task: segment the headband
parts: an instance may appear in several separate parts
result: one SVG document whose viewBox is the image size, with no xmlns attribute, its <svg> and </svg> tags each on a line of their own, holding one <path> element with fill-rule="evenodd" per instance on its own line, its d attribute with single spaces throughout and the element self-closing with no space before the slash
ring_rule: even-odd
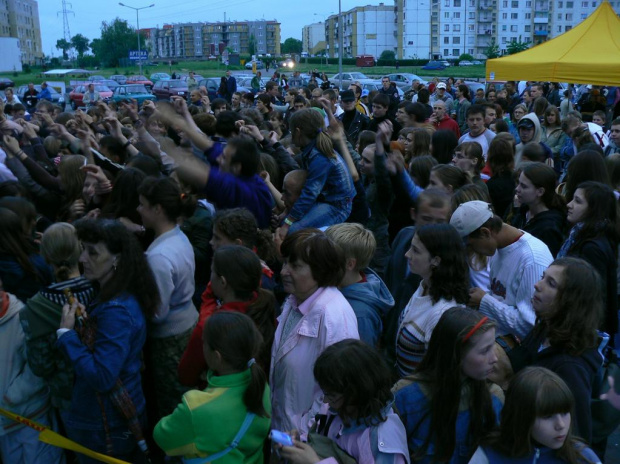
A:
<svg viewBox="0 0 620 464">
<path fill-rule="evenodd" d="M 476 332 L 484 323 L 488 321 L 489 317 L 485 316 L 463 337 L 462 343 L 466 343 Z"/>
</svg>

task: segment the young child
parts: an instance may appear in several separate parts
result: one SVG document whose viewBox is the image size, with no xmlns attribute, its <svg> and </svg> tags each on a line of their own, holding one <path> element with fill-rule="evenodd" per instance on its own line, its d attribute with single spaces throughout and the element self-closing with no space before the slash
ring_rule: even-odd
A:
<svg viewBox="0 0 620 464">
<path fill-rule="evenodd" d="M 270 429 L 270 393 L 263 370 L 255 361 L 262 348 L 263 340 L 252 319 L 238 312 L 223 311 L 215 314 L 207 320 L 203 335 L 204 357 L 210 368 L 208 375 L 208 388 L 203 391 L 191 390 L 184 395 L 182 402 L 172 414 L 160 420 L 153 432 L 154 441 L 169 455 L 182 456 L 186 459 L 199 457 L 209 461 L 220 460 L 221 453 L 227 450 L 226 457 L 219 462 L 240 462 L 258 464 L 263 463 L 263 443 Z"/>
<path fill-rule="evenodd" d="M 469 462 L 473 464 L 504 463 L 526 463 L 535 462 L 539 464 L 554 463 L 589 464 L 597 464 L 601 462 L 593 451 L 572 434 L 572 413 L 575 403 L 572 392 L 561 378 L 552 372 L 542 367 L 529 367 L 520 372 L 512 381 L 507 391 L 504 407 L 501 413 L 501 423 L 499 428 L 489 436 L 483 445 L 479 447 Z"/>
<path fill-rule="evenodd" d="M 374 254 L 376 246 L 375 238 L 372 232 L 359 224 L 346 223 L 330 226 L 325 234 L 343 249 L 346 261 L 346 271 L 339 287 L 342 294 L 351 305 L 356 315 L 360 339 L 370 346 L 376 347 L 383 329 L 382 319 L 394 304 L 394 299 L 380 277 L 368 266 Z"/>
<path fill-rule="evenodd" d="M 478 444 L 497 424 L 503 395 L 499 387 L 486 381 L 498 361 L 493 348 L 495 341 L 495 324 L 487 317 L 474 310 L 459 308 L 451 308 L 443 314 L 433 332 L 427 354 L 413 375 L 396 383 L 395 405 L 407 430 L 409 450 L 414 462 L 428 464 L 432 462 L 466 463 L 474 452 Z"/>
<path fill-rule="evenodd" d="M 313 442 L 313 436 L 320 435 L 332 440 L 359 463 L 370 464 L 381 463 L 400 464 L 409 463 L 406 432 L 402 422 L 392 408 L 393 396 L 390 390 L 391 384 L 388 367 L 375 350 L 361 341 L 349 339 L 331 345 L 318 358 L 314 367 L 314 375 L 322 390 L 326 404 L 316 417 L 316 425 L 310 433 L 310 441 Z M 311 445 L 296 440 L 293 447 L 280 447 L 280 454 L 293 464 L 299 464 L 311 462 L 330 464 L 337 462 L 334 458 L 321 459 Z"/>
</svg>

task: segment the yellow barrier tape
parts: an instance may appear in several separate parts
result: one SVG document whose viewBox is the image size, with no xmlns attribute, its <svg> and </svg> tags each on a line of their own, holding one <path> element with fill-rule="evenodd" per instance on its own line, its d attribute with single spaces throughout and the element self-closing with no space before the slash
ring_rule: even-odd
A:
<svg viewBox="0 0 620 464">
<path fill-rule="evenodd" d="M 105 463 L 114 464 L 131 464 L 124 461 L 98 453 L 82 446 L 70 440 L 55 432 L 48 427 L 38 423 L 30 419 L 18 415 L 0 407 L 0 414 L 40 432 L 39 435 L 39 440 L 45 443 L 80 453 L 87 456 Z"/>
</svg>

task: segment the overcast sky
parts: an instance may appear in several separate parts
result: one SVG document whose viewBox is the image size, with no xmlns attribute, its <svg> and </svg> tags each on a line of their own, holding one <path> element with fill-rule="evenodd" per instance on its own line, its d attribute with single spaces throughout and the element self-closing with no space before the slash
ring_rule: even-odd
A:
<svg viewBox="0 0 620 464">
<path fill-rule="evenodd" d="M 147 6 L 154 2 L 154 7 L 140 10 L 140 28 L 161 27 L 165 24 L 187 22 L 223 21 L 226 14 L 226 20 L 254 20 L 259 19 L 276 20 L 281 23 L 282 42 L 290 36 L 301 40 L 302 26 L 315 22 L 323 21 L 328 15 L 338 12 L 338 2 L 334 0 L 315 0 L 311 2 L 292 0 L 152 0 L 131 0 L 123 3 L 137 8 Z M 102 21 L 111 21 L 118 17 L 127 20 L 132 27 L 136 27 L 136 11 L 118 5 L 119 1 L 105 0 L 97 2 L 90 0 L 67 0 L 67 9 L 74 12 L 68 16 L 71 37 L 79 32 L 91 40 L 100 36 L 101 25 Z M 60 56 L 61 52 L 55 48 L 56 41 L 64 36 L 61 0 L 38 0 L 43 50 L 46 55 Z M 342 10 L 346 11 L 356 6 L 377 5 L 382 2 L 376 0 L 342 0 Z M 394 2 L 383 2 L 392 6 Z"/>
</svg>

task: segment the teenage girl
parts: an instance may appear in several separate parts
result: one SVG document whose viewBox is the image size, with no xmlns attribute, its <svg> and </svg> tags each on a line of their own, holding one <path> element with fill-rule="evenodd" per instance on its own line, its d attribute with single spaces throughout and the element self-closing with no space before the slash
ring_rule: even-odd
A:
<svg viewBox="0 0 620 464">
<path fill-rule="evenodd" d="M 199 319 L 179 364 L 178 370 L 180 382 L 187 386 L 203 385 L 200 379 L 201 375 L 208 367 L 202 349 L 202 337 L 204 324 L 212 315 L 222 311 L 236 311 L 246 314 L 252 318 L 264 339 L 264 348 L 257 360 L 263 369 L 268 371 L 271 347 L 275 330 L 275 298 L 271 292 L 260 287 L 262 266 L 258 256 L 248 248 L 238 245 L 225 245 L 217 248 L 214 254 L 209 285 L 203 295 Z"/>
<path fill-rule="evenodd" d="M 470 464 L 505 463 L 531 463 L 544 464 L 548 463 L 595 464 L 601 462 L 593 451 L 573 435 L 572 417 L 575 401 L 572 392 L 561 378 L 552 372 L 542 367 L 530 367 L 520 372 L 512 381 L 507 391 L 505 404 L 501 414 L 501 426 L 489 436 L 470 460 Z"/>
<path fill-rule="evenodd" d="M 454 464 L 467 463 L 480 442 L 497 425 L 503 395 L 500 388 L 487 382 L 487 378 L 493 370 L 497 360 L 494 349 L 495 341 L 495 323 L 477 311 L 460 308 L 451 308 L 443 314 L 433 332 L 427 353 L 415 374 L 398 382 L 396 386 L 395 404 L 407 431 L 409 450 L 413 461 L 422 463 L 447 462 Z"/>
<path fill-rule="evenodd" d="M 384 360 L 376 350 L 365 343 L 358 340 L 347 339 L 330 346 L 318 358 L 314 367 L 314 375 L 323 392 L 325 404 L 316 419 L 315 433 L 332 440 L 359 463 L 370 464 L 381 463 L 400 464 L 409 463 L 406 432 L 401 420 L 392 408 L 393 398 L 391 391 L 390 372 Z M 294 447 L 284 447 L 280 449 L 280 454 L 294 464 L 313 462 L 323 462 L 310 445 L 296 440 Z"/>
<path fill-rule="evenodd" d="M 263 463 L 263 443 L 270 429 L 270 395 L 264 371 L 255 361 L 263 345 L 262 337 L 251 318 L 238 312 L 224 311 L 215 314 L 207 320 L 203 335 L 204 356 L 210 368 L 207 378 L 209 386 L 205 391 L 192 390 L 183 395 L 183 399 L 172 414 L 160 420 L 153 432 L 154 441 L 169 455 L 182 456 L 187 459 L 202 458 L 204 462 L 218 460 L 227 449 L 226 458 L 219 462 L 239 462 L 257 464 Z M 238 442 L 238 446 L 232 447 L 233 440 Z"/>
<path fill-rule="evenodd" d="M 434 328 L 444 311 L 459 304 L 464 304 L 468 301 L 469 273 L 465 248 L 455 229 L 447 224 L 426 225 L 417 230 L 411 242 L 411 246 L 405 255 L 408 260 L 410 272 L 423 278 L 418 288 L 401 314 L 396 343 L 397 372 L 400 378 L 412 373 L 425 354 Z"/>
</svg>

